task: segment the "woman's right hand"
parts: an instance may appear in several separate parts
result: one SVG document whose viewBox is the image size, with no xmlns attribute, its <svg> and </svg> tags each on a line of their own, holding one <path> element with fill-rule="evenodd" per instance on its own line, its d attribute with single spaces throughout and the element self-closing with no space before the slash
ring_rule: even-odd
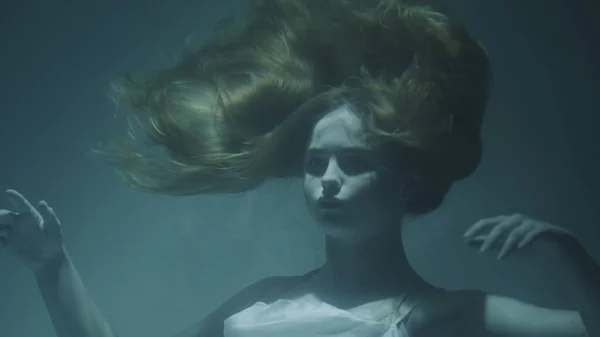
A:
<svg viewBox="0 0 600 337">
<path fill-rule="evenodd" d="M 40 268 L 63 252 L 62 232 L 59 219 L 45 201 L 40 201 L 35 208 L 24 196 L 14 190 L 7 190 L 6 193 L 9 199 L 13 204 L 15 211 L 0 209 L 0 246 L 5 250 L 10 251 L 34 270 Z"/>
</svg>

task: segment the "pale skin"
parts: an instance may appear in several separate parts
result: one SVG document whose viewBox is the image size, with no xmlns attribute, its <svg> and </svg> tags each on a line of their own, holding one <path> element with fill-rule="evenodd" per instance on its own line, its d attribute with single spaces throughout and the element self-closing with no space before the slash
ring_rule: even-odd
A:
<svg viewBox="0 0 600 337">
<path fill-rule="evenodd" d="M 401 245 L 399 219 L 405 217 L 401 205 L 403 198 L 402 177 L 388 175 L 380 164 L 383 154 L 367 146 L 361 121 L 344 105 L 329 113 L 316 124 L 307 150 L 304 192 L 310 214 L 326 235 L 326 262 L 316 275 L 298 289 L 294 296 L 314 298 L 367 317 L 373 317 L 408 289 L 428 285 L 411 267 Z M 18 192 L 10 190 L 6 192 L 16 209 L 0 211 L 0 236 L 2 245 L 31 267 L 58 337 L 109 337 L 116 336 L 87 292 L 63 245 L 60 221 L 45 201 L 34 206 Z M 454 320 L 463 320 L 464 326 L 483 326 L 482 330 L 473 330 L 473 335 L 507 336 L 600 336 L 595 318 L 600 316 L 600 295 L 595 285 L 600 284 L 599 267 L 582 253 L 567 253 L 565 248 L 557 257 L 569 262 L 584 260 L 565 272 L 564 285 L 570 289 L 577 311 L 560 310 L 543 308 L 514 299 L 484 293 L 483 313 L 470 315 L 471 307 L 461 308 L 465 313 L 456 316 Z M 485 251 L 499 247 L 499 258 L 534 242 L 551 238 L 560 248 L 563 241 L 570 252 L 574 241 L 569 232 L 557 226 L 518 215 L 482 219 L 465 232 L 465 239 Z M 202 321 L 177 335 L 181 337 L 211 337 L 221 335 L 220 322 L 235 312 L 229 311 L 254 301 L 246 290 L 236 295 Z M 246 288 L 257 292 L 278 282 L 266 280 Z M 399 188 L 390 189 L 392 183 Z"/>
</svg>

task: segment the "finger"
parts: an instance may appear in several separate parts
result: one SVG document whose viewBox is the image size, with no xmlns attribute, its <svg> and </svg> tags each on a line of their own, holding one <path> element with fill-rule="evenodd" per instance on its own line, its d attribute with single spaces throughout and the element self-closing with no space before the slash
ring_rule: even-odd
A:
<svg viewBox="0 0 600 337">
<path fill-rule="evenodd" d="M 497 258 L 499 260 L 503 259 L 520 241 L 527 233 L 528 231 L 521 229 L 515 229 L 507 238 L 503 245 L 499 254 Z"/>
<path fill-rule="evenodd" d="M 15 223 L 17 219 L 18 215 L 17 213 L 11 211 L 5 210 L 0 210 L 0 224 L 9 225 L 11 225 Z"/>
<path fill-rule="evenodd" d="M 57 234 L 60 230 L 60 222 L 53 209 L 44 201 L 40 201 L 38 204 L 38 209 L 44 220 L 44 230 L 49 234 Z"/>
<path fill-rule="evenodd" d="M 475 235 L 467 240 L 467 241 L 476 242 L 482 242 L 486 240 L 487 239 L 487 235 Z"/>
<path fill-rule="evenodd" d="M 501 221 L 506 217 L 504 216 L 500 216 L 496 217 L 483 219 L 478 221 L 465 232 L 464 235 L 465 238 L 470 238 L 484 229 Z"/>
<path fill-rule="evenodd" d="M 477 235 L 467 239 L 467 243 L 472 244 L 480 244 L 484 242 L 487 238 L 487 235 Z"/>
<path fill-rule="evenodd" d="M 12 202 L 17 211 L 17 212 L 21 213 L 30 212 L 35 213 L 35 209 L 27 199 L 17 191 L 8 189 L 6 192 L 10 201 Z"/>
<path fill-rule="evenodd" d="M 496 225 L 489 234 L 487 239 L 482 245 L 480 251 L 484 252 L 490 249 L 500 238 L 502 234 L 511 229 L 517 226 L 522 222 L 521 217 L 517 216 L 511 216 L 506 218 Z"/>
<path fill-rule="evenodd" d="M 531 243 L 536 237 L 542 233 L 543 233 L 543 230 L 537 229 L 536 229 L 529 231 L 522 239 L 518 244 L 518 248 L 522 248 Z"/>
</svg>

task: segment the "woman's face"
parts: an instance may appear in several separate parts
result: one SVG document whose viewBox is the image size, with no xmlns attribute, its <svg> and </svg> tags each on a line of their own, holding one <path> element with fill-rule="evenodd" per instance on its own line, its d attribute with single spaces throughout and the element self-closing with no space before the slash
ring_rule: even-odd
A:
<svg viewBox="0 0 600 337">
<path fill-rule="evenodd" d="M 326 234 L 333 237 L 355 241 L 373 236 L 395 223 L 394 217 L 402 215 L 397 211 L 401 208 L 398 196 L 399 187 L 394 185 L 382 175 L 382 158 L 380 152 L 368 146 L 364 129 L 361 121 L 346 105 L 329 113 L 318 122 L 314 128 L 305 157 L 304 192 L 309 211 L 314 220 L 325 230 Z"/>
</svg>

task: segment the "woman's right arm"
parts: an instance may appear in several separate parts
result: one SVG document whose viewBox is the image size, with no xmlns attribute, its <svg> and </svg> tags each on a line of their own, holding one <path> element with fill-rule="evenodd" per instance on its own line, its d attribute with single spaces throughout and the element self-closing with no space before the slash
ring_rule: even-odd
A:
<svg viewBox="0 0 600 337">
<path fill-rule="evenodd" d="M 36 281 L 58 337 L 116 337 L 116 335 L 88 293 L 67 252 L 63 249 L 61 254 L 54 257 L 43 266 L 34 271 Z M 258 301 L 267 300 L 271 297 L 275 298 L 277 290 L 287 283 L 285 277 L 270 277 L 259 281 L 245 288 L 230 298 L 200 321 L 175 335 L 175 337 L 223 337 L 223 322 L 230 316 L 248 307 Z"/>
<path fill-rule="evenodd" d="M 13 204 L 15 211 L 5 210 L 0 210 L 0 244 L 4 249 L 14 255 L 32 270 L 58 337 L 112 337 L 116 336 L 89 294 L 63 245 L 62 231 L 60 221 L 52 209 L 43 201 L 34 206 L 23 196 L 19 192 L 12 190 L 6 190 L 7 197 Z"/>
<path fill-rule="evenodd" d="M 66 250 L 62 249 L 62 252 L 53 257 L 48 261 L 34 270 L 35 279 L 58 337 L 116 337 L 116 335 L 88 293 Z"/>
<path fill-rule="evenodd" d="M 34 271 L 35 278 L 55 330 L 58 337 L 113 337 L 117 336 L 89 294 L 85 286 L 65 249 L 62 252 Z M 174 337 L 221 337 L 223 332 L 223 322 L 226 318 L 235 313 L 234 310 L 241 305 L 243 294 L 251 288 L 255 288 L 265 281 L 261 281 L 237 294 L 206 317 L 178 334 Z"/>
<path fill-rule="evenodd" d="M 31 268 L 58 337 L 117 337 L 89 294 L 85 286 L 62 243 L 62 232 L 59 219 L 54 212 L 45 202 L 41 202 L 35 207 L 30 204 L 28 200 L 16 191 L 10 190 L 6 192 L 15 206 L 16 212 L 0 209 L 0 246 L 11 251 Z M 270 277 L 252 284 L 236 294 L 200 321 L 179 333 L 174 337 L 223 337 L 223 322 L 230 316 L 250 306 L 258 301 L 268 301 L 276 298 L 281 291 L 292 281 L 286 277 Z"/>
</svg>

